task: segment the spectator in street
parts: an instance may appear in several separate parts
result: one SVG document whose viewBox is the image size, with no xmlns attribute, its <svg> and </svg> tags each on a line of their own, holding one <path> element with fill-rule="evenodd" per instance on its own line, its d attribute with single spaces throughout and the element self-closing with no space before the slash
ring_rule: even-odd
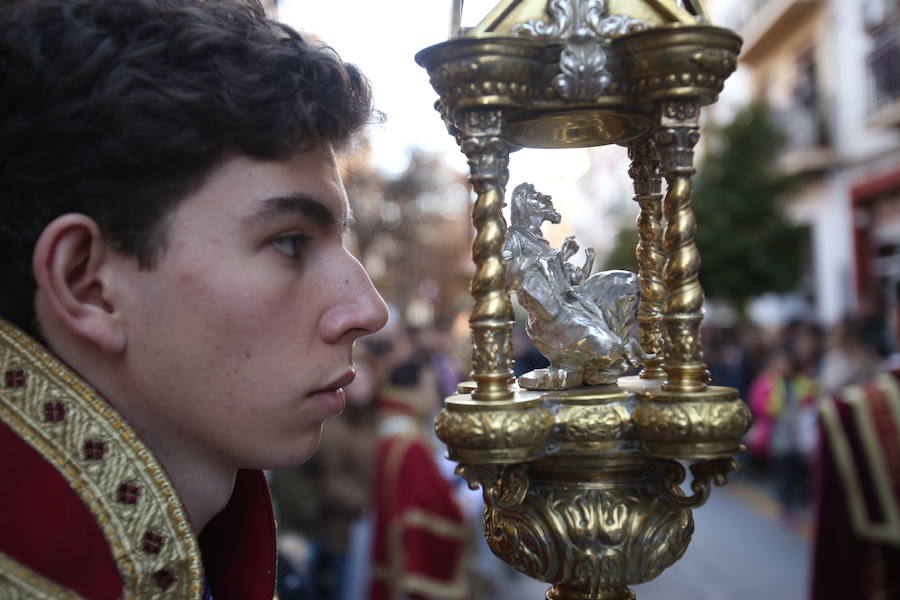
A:
<svg viewBox="0 0 900 600">
<path fill-rule="evenodd" d="M 471 595 L 467 565 L 468 555 L 471 550 L 472 530 L 466 522 L 453 487 L 441 473 L 435 462 L 435 450 L 430 433 L 432 417 L 440 400 L 435 373 L 417 352 L 392 369 L 387 384 L 380 392 L 378 402 L 379 412 L 378 441 L 373 482 L 374 527 L 372 553 L 370 600 L 406 599 L 411 600 L 463 600 Z"/>
<path fill-rule="evenodd" d="M 737 345 L 742 350 L 742 367 L 741 384 L 738 388 L 742 398 L 749 398 L 750 387 L 764 367 L 768 351 L 768 347 L 762 329 L 752 321 L 745 321 L 736 325 L 734 333 Z"/>
<path fill-rule="evenodd" d="M 755 380 L 750 390 L 749 405 L 756 421 L 748 435 L 750 452 L 767 459 L 775 479 L 776 493 L 785 522 L 792 521 L 807 472 L 803 454 L 811 449 L 803 447 L 802 440 L 808 438 L 800 429 L 805 424 L 804 413 L 813 410 L 818 389 L 815 381 L 797 370 L 795 359 L 786 348 L 779 347 L 772 352 L 767 367 Z"/>
<path fill-rule="evenodd" d="M 870 380 L 857 382 L 823 398 L 820 411 L 821 445 L 815 464 L 816 500 L 815 532 L 811 593 L 812 600 L 842 600 L 848 598 L 863 600 L 893 600 L 900 597 L 900 533 L 890 515 L 900 504 L 900 415 L 900 371 L 882 373 Z"/>
<path fill-rule="evenodd" d="M 719 328 L 713 325 L 704 325 L 702 330 L 704 349 L 704 353 L 712 382 L 716 385 L 736 388 L 740 391 L 742 386 L 744 357 L 741 349 L 734 343 L 735 335 L 731 329 Z"/>
<path fill-rule="evenodd" d="M 857 320 L 847 318 L 837 323 L 829 330 L 827 338 L 827 348 L 822 360 L 820 383 L 825 393 L 831 394 L 836 393 L 843 387 L 869 379 L 881 370 L 879 354 L 876 347 L 867 342 L 867 338 L 863 334 L 862 324 Z"/>
<path fill-rule="evenodd" d="M 813 378 L 818 377 L 824 352 L 823 334 L 820 327 L 812 323 L 804 321 L 792 321 L 785 329 L 782 334 L 782 344 L 789 349 L 795 360 L 798 372 Z"/>
<path fill-rule="evenodd" d="M 455 394 L 457 385 L 461 378 L 462 366 L 457 363 L 454 350 L 456 343 L 452 333 L 450 320 L 443 319 L 435 323 L 423 326 L 414 332 L 415 346 L 427 360 L 436 377 L 439 392 L 442 398 Z"/>
</svg>

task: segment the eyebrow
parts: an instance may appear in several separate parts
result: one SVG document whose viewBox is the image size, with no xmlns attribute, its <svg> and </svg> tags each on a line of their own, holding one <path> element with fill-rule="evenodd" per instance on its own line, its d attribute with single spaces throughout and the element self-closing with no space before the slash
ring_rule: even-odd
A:
<svg viewBox="0 0 900 600">
<path fill-rule="evenodd" d="M 338 220 L 334 212 L 324 203 L 305 193 L 298 192 L 291 194 L 267 198 L 259 203 L 258 208 L 248 215 L 245 220 L 249 222 L 261 222 L 278 219 L 288 215 L 301 215 L 311 220 L 319 227 L 325 229 L 336 228 Z M 347 211 L 345 219 L 340 228 L 344 232 L 350 229 L 354 221 L 351 207 L 347 206 Z"/>
</svg>

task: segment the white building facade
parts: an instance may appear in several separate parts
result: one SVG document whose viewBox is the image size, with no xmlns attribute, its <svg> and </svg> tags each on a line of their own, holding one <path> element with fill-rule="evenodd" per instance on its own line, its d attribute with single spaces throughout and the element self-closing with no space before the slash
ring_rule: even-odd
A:
<svg viewBox="0 0 900 600">
<path fill-rule="evenodd" d="M 768 101 L 788 140 L 778 162 L 783 169 L 799 178 L 800 183 L 784 203 L 785 214 L 795 222 L 809 226 L 812 261 L 807 293 L 816 321 L 828 325 L 855 311 L 862 300 L 877 296 L 895 308 L 900 302 L 900 85 L 900 8 L 897 0 L 709 0 L 708 5 L 716 23 L 737 30 L 745 39 L 740 68 L 734 81 L 728 81 L 717 117 L 755 97 Z"/>
</svg>

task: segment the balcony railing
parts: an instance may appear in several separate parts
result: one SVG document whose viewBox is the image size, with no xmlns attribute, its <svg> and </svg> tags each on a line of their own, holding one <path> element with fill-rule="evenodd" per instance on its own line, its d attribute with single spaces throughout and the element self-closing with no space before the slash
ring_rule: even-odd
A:
<svg viewBox="0 0 900 600">
<path fill-rule="evenodd" d="M 784 143 L 777 159 L 779 167 L 785 173 L 797 175 L 803 173 L 821 172 L 829 167 L 833 161 L 831 145 L 831 132 L 829 128 L 829 121 L 826 117 L 828 104 L 820 98 L 818 103 L 812 105 L 796 104 L 788 108 L 771 110 L 771 119 L 784 135 Z"/>
<path fill-rule="evenodd" d="M 801 105 L 795 105 L 785 109 L 775 109 L 772 113 L 772 119 L 784 135 L 785 139 L 783 148 L 783 152 L 790 152 L 815 149 L 830 145 L 830 139 L 827 120 L 822 109 L 817 106 L 810 107 Z"/>
<path fill-rule="evenodd" d="M 876 35 L 873 41 L 873 49 L 868 58 L 868 67 L 872 109 L 877 110 L 891 103 L 900 98 L 900 26 L 895 26 Z"/>
</svg>

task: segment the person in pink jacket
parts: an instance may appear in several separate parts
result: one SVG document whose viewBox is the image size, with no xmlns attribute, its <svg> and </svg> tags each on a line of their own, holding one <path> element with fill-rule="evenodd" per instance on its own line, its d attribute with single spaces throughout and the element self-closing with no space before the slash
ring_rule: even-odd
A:
<svg viewBox="0 0 900 600">
<path fill-rule="evenodd" d="M 782 506 L 785 518 L 790 519 L 805 471 L 804 450 L 809 444 L 804 438 L 803 425 L 806 412 L 813 408 L 818 389 L 815 380 L 797 370 L 794 358 L 787 349 L 779 348 L 772 353 L 767 367 L 755 380 L 750 389 L 749 404 L 755 420 L 753 427 L 748 435 L 748 448 L 753 455 L 766 459 L 771 466 L 775 479 L 777 497 Z"/>
</svg>

